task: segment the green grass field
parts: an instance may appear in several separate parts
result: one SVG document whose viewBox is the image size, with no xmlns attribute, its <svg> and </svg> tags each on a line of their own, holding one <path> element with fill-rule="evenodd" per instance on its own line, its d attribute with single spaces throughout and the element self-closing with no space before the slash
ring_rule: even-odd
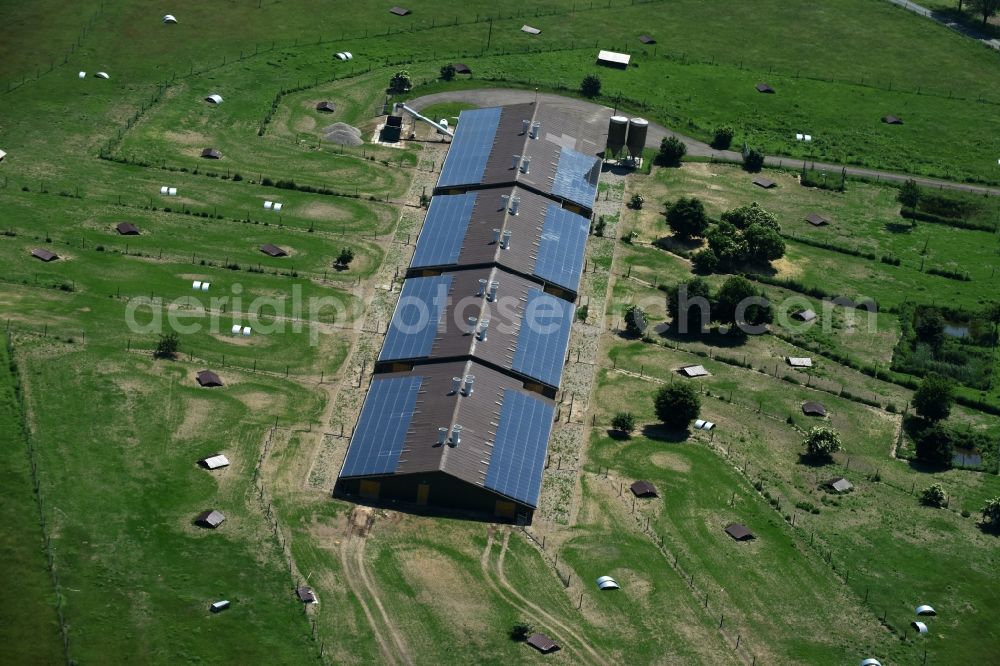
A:
<svg viewBox="0 0 1000 666">
<path fill-rule="evenodd" d="M 163 25 L 161 8 L 126 0 L 74 3 L 41 1 L 0 6 L 6 38 L 0 44 L 0 150 L 0 317 L 14 347 L 37 471 L 43 535 L 18 396 L 6 351 L 0 353 L 0 459 L 3 463 L 4 571 L 0 607 L 0 661 L 7 663 L 521 663 L 555 659 L 576 663 L 856 663 L 866 655 L 901 664 L 967 663 L 997 653 L 996 537 L 978 529 L 978 510 L 1000 487 L 995 475 L 959 470 L 928 473 L 891 456 L 909 391 L 818 355 L 808 374 L 789 370 L 782 359 L 809 346 L 868 365 L 888 365 L 901 329 L 894 309 L 905 300 L 981 308 L 999 287 L 996 234 L 901 219 L 894 189 L 853 181 L 845 194 L 801 188 L 792 172 L 769 172 L 780 187 L 764 192 L 736 167 L 694 163 L 600 187 L 608 201 L 643 192 L 647 208 L 607 213 L 616 238 L 636 231 L 635 242 L 593 241 L 583 296 L 593 312 L 572 343 L 590 357 L 569 366 L 549 475 L 567 508 L 538 515 L 529 530 L 355 506 L 329 497 L 340 459 L 422 215 L 418 196 L 433 186 L 443 153 L 436 141 L 417 140 L 396 148 L 372 143 L 394 72 L 408 68 L 417 86 L 404 97 L 475 87 L 528 86 L 574 94 L 584 74 L 601 73 L 600 100 L 704 140 L 721 124 L 734 125 L 736 138 L 774 153 L 997 184 L 997 55 L 951 31 L 885 3 L 845 0 L 792 8 L 775 0 L 721 8 L 692 1 L 544 0 L 527 5 L 472 0 L 456 7 L 411 0 L 407 18 L 388 14 L 389 4 L 306 1 L 178 5 L 178 25 Z M 791 239 L 774 276 L 881 303 L 875 333 L 857 332 L 842 307 L 829 311 L 830 327 L 797 334 L 786 325 L 739 345 L 666 338 L 652 344 L 621 339 L 614 331 L 628 302 L 644 304 L 654 324 L 666 321 L 663 286 L 691 278 L 689 262 L 652 244 L 667 235 L 660 203 L 684 194 L 702 196 L 711 215 L 755 199 L 777 213 Z M 652 392 L 686 362 L 706 365 L 703 415 L 719 424 L 713 435 L 664 436 L 650 408 Z M 826 468 L 799 460 L 805 399 L 822 399 L 847 446 Z M 520 620 L 555 638 L 564 649 L 546 658 L 508 636 Z M 916 639 L 906 627 L 918 602 L 940 608 L 930 636 Z M 608 436 L 609 418 L 627 407 L 643 426 L 627 443 Z M 345 148 L 323 139 L 324 128 L 338 121 L 358 127 L 365 143 Z M 1000 436 L 997 418 L 961 406 L 950 421 Z M 176 361 L 152 357 L 160 332 L 186 324 Z M 630 51 L 635 64 L 625 72 L 596 68 L 597 47 Z M 922 508 L 914 495 L 934 480 L 946 486 L 949 509 Z M 633 505 L 626 485 L 638 477 L 656 482 L 662 498 Z M 809 245 L 809 240 L 901 259 L 898 267 Z M 817 484 L 836 473 L 853 479 L 855 493 L 829 497 Z M 748 523 L 758 540 L 735 544 L 721 530 L 729 520 Z M 228 517 L 217 531 L 195 527 L 193 516 L 212 507 Z M 822 310 L 820 300 L 767 285 L 768 294 Z M 442 64 L 469 63 L 475 74 L 437 82 Z M 448 102 L 424 110 L 451 122 L 469 105 Z M 293 592 L 302 583 L 316 588 L 321 604 L 304 608 Z M 210 473 L 195 462 L 220 451 L 232 466 Z M 217 370 L 226 386 L 200 389 L 195 372 Z M 624 589 L 602 594 L 593 583 L 599 575 L 615 575 Z M 971 283 L 930 275 L 927 267 L 968 272 Z M 815 210 L 834 222 L 815 230 L 801 219 Z M 574 393 L 586 373 L 597 373 L 593 394 Z M 1000 206 L 988 199 L 979 222 L 994 222 Z M 356 253 L 348 270 L 333 265 L 344 247 Z M 53 264 L 31 258 L 34 247 L 61 255 Z M 137 224 L 140 236 L 117 235 L 120 220 Z M 289 251 L 274 259 L 258 251 L 267 242 Z M 225 597 L 233 607 L 213 615 L 208 604 Z M 230 335 L 233 324 L 254 325 L 250 337 Z M 817 137 L 809 147 L 791 140 L 797 130 Z M 759 80 L 776 86 L 774 97 L 753 91 Z M 905 117 L 903 127 L 878 122 L 889 113 Z M 315 111 L 321 99 L 337 105 L 334 114 Z M 223 153 L 219 161 L 199 157 L 207 146 Z M 640 32 L 657 37 L 656 47 L 637 43 Z M 210 292 L 192 291 L 194 280 L 211 282 Z"/>
<path fill-rule="evenodd" d="M 4 564 L 0 592 L 0 657 L 5 663 L 59 663 L 64 657 L 52 579 L 47 570 L 44 537 L 39 520 L 27 438 L 22 426 L 21 409 L 17 393 L 18 379 L 15 374 L 16 362 L 10 357 L 6 343 L 0 351 L 0 435 L 4 491 L 3 520 L 6 535 L 2 551 Z M 30 635 L 34 640 L 23 640 Z"/>
</svg>

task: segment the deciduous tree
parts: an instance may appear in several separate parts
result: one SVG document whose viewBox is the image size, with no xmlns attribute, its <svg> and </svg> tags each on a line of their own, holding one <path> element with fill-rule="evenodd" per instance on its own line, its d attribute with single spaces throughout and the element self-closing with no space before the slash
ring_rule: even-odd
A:
<svg viewBox="0 0 1000 666">
<path fill-rule="evenodd" d="M 655 412 L 658 418 L 667 426 L 678 429 L 685 428 L 699 415 L 701 403 L 699 394 L 692 384 L 676 382 L 662 387 L 656 395 L 654 400 Z"/>
</svg>

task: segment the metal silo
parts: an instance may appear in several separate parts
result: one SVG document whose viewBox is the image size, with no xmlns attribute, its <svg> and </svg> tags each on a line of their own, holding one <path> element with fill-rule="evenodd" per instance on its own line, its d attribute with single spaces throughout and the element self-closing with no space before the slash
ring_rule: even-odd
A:
<svg viewBox="0 0 1000 666">
<path fill-rule="evenodd" d="M 630 156 L 634 159 L 640 158 L 646 143 L 648 128 L 648 122 L 644 119 L 635 117 L 629 120 L 628 127 L 628 134 L 626 143 Z"/>
<path fill-rule="evenodd" d="M 613 157 L 618 157 L 625 145 L 628 129 L 628 119 L 623 116 L 612 116 L 609 122 L 607 142 L 606 147 Z"/>
</svg>

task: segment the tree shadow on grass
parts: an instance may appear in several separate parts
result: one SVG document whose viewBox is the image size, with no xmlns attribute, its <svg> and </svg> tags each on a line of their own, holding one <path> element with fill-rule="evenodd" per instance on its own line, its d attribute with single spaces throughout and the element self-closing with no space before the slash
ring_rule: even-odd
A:
<svg viewBox="0 0 1000 666">
<path fill-rule="evenodd" d="M 661 337 L 675 343 L 682 343 L 699 342 L 708 346 L 718 348 L 735 348 L 745 345 L 749 337 L 745 332 L 738 330 L 724 334 L 715 329 L 710 330 L 700 333 L 681 334 L 672 326 L 658 332 Z"/>
<path fill-rule="evenodd" d="M 984 534 L 1000 538 L 1000 524 L 992 522 L 985 522 L 981 520 L 977 522 L 978 529 Z"/>
<path fill-rule="evenodd" d="M 607 436 L 613 440 L 623 442 L 631 440 L 631 434 L 619 430 L 613 429 L 608 429 L 606 432 Z"/>
<path fill-rule="evenodd" d="M 817 469 L 825 467 L 834 463 L 833 458 L 826 456 L 815 456 L 804 453 L 799 453 L 799 464 L 805 466 Z"/>
<path fill-rule="evenodd" d="M 953 467 L 949 464 L 928 462 L 927 461 L 919 460 L 914 458 L 907 461 L 911 470 L 921 473 L 930 474 L 938 473 L 950 470 Z"/>
<path fill-rule="evenodd" d="M 673 233 L 672 235 L 660 237 L 653 241 L 653 245 L 661 249 L 674 252 L 693 252 L 707 245 L 703 238 L 686 238 Z"/>
<path fill-rule="evenodd" d="M 914 226 L 910 224 L 906 224 L 897 222 L 889 222 L 884 225 L 886 230 L 892 233 L 910 233 L 914 231 Z"/>
<path fill-rule="evenodd" d="M 681 443 L 687 441 L 690 435 L 690 431 L 686 428 L 682 429 L 672 428 L 663 424 L 645 425 L 642 430 L 643 436 L 651 440 L 673 443 Z"/>
</svg>

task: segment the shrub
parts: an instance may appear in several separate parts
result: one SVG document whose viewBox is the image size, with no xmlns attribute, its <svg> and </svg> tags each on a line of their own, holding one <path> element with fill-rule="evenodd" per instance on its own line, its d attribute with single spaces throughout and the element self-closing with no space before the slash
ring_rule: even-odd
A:
<svg viewBox="0 0 1000 666">
<path fill-rule="evenodd" d="M 172 332 L 167 334 L 161 335 L 154 353 L 154 357 L 159 358 L 171 359 L 175 358 L 179 349 L 179 338 L 177 334 Z"/>
<path fill-rule="evenodd" d="M 691 258 L 694 272 L 698 274 L 704 275 L 713 273 L 718 267 L 720 262 L 718 257 L 713 250 L 709 248 L 705 248 L 694 254 Z"/>
<path fill-rule="evenodd" d="M 582 81 L 580 85 L 580 91 L 586 98 L 593 98 L 599 96 L 601 89 L 601 79 L 595 74 L 588 74 Z"/>
<path fill-rule="evenodd" d="M 711 143 L 712 148 L 719 150 L 725 150 L 730 147 L 734 136 L 734 130 L 730 125 L 720 127 L 715 130 L 713 139 Z"/>
<path fill-rule="evenodd" d="M 702 236 L 709 227 L 709 220 L 702 201 L 695 197 L 688 198 L 682 197 L 667 206 L 665 216 L 669 228 L 677 235 L 684 238 L 689 238 L 695 236 Z"/>
<path fill-rule="evenodd" d="M 654 161 L 658 166 L 679 167 L 682 159 L 687 151 L 686 145 L 673 135 L 662 139 L 658 153 Z"/>
<path fill-rule="evenodd" d="M 626 309 L 624 317 L 627 332 L 631 335 L 638 336 L 644 334 L 647 326 L 647 322 L 646 313 L 636 305 L 631 305 Z"/>
<path fill-rule="evenodd" d="M 812 428 L 809 432 L 803 443 L 806 449 L 806 455 L 811 458 L 828 461 L 832 458 L 832 454 L 842 449 L 842 445 L 840 435 L 836 430 L 826 427 L 818 426 Z"/>
<path fill-rule="evenodd" d="M 911 179 L 905 182 L 900 189 L 897 199 L 902 205 L 911 209 L 915 209 L 921 197 L 921 191 L 916 182 Z"/>
<path fill-rule="evenodd" d="M 640 193 L 634 193 L 629 202 L 629 207 L 635 210 L 642 210 L 644 203 L 644 199 Z"/>
<path fill-rule="evenodd" d="M 760 172 L 763 167 L 764 163 L 764 154 L 760 149 L 754 148 L 750 148 L 745 151 L 743 157 L 743 169 L 752 173 Z"/>
<path fill-rule="evenodd" d="M 528 637 L 534 633 L 534 627 L 528 622 L 522 620 L 513 626 L 510 632 L 510 636 L 511 640 L 521 642 L 526 641 Z"/>
<path fill-rule="evenodd" d="M 923 381 L 914 394 L 912 402 L 918 415 L 932 422 L 936 422 L 948 418 L 951 407 L 954 402 L 954 386 L 952 381 L 938 374 L 931 373 Z"/>
<path fill-rule="evenodd" d="M 945 506 L 946 500 L 946 494 L 940 483 L 935 483 L 921 491 L 920 501 L 925 505 L 939 508 Z"/>
<path fill-rule="evenodd" d="M 350 248 L 343 248 L 337 258 L 336 263 L 336 267 L 348 268 L 355 256 L 354 251 Z"/>
<path fill-rule="evenodd" d="M 950 466 L 954 455 L 955 435 L 950 429 L 938 423 L 926 428 L 915 436 L 916 442 L 916 457 L 923 462 L 935 465 Z"/>
<path fill-rule="evenodd" d="M 664 386 L 659 390 L 654 399 L 655 412 L 658 418 L 667 426 L 679 429 L 687 427 L 689 423 L 698 417 L 700 410 L 700 396 L 691 383 L 675 383 Z"/>
<path fill-rule="evenodd" d="M 594 225 L 593 234 L 598 237 L 603 237 L 606 227 L 606 221 L 604 216 L 599 216 L 597 220 Z"/>
<path fill-rule="evenodd" d="M 1000 497 L 994 497 L 994 498 L 987 500 L 983 507 L 982 512 L 984 522 L 988 522 L 995 526 L 1000 525 Z"/>
<path fill-rule="evenodd" d="M 450 81 L 454 79 L 456 75 L 456 69 L 453 64 L 448 63 L 440 68 L 440 78 L 445 81 Z"/>
<path fill-rule="evenodd" d="M 613 429 L 629 435 L 635 430 L 636 424 L 636 420 L 634 416 L 631 412 L 618 412 L 613 418 L 611 422 Z"/>
<path fill-rule="evenodd" d="M 261 181 L 261 185 L 266 186 L 272 186 L 274 185 L 274 181 L 273 181 L 268 177 L 263 177 Z"/>
<path fill-rule="evenodd" d="M 238 173 L 234 173 L 232 177 L 232 180 L 238 182 L 243 180 L 243 177 Z"/>
<path fill-rule="evenodd" d="M 404 92 L 410 90 L 412 87 L 412 80 L 408 70 L 400 70 L 394 74 L 390 81 L 389 87 L 392 92 Z"/>
</svg>

